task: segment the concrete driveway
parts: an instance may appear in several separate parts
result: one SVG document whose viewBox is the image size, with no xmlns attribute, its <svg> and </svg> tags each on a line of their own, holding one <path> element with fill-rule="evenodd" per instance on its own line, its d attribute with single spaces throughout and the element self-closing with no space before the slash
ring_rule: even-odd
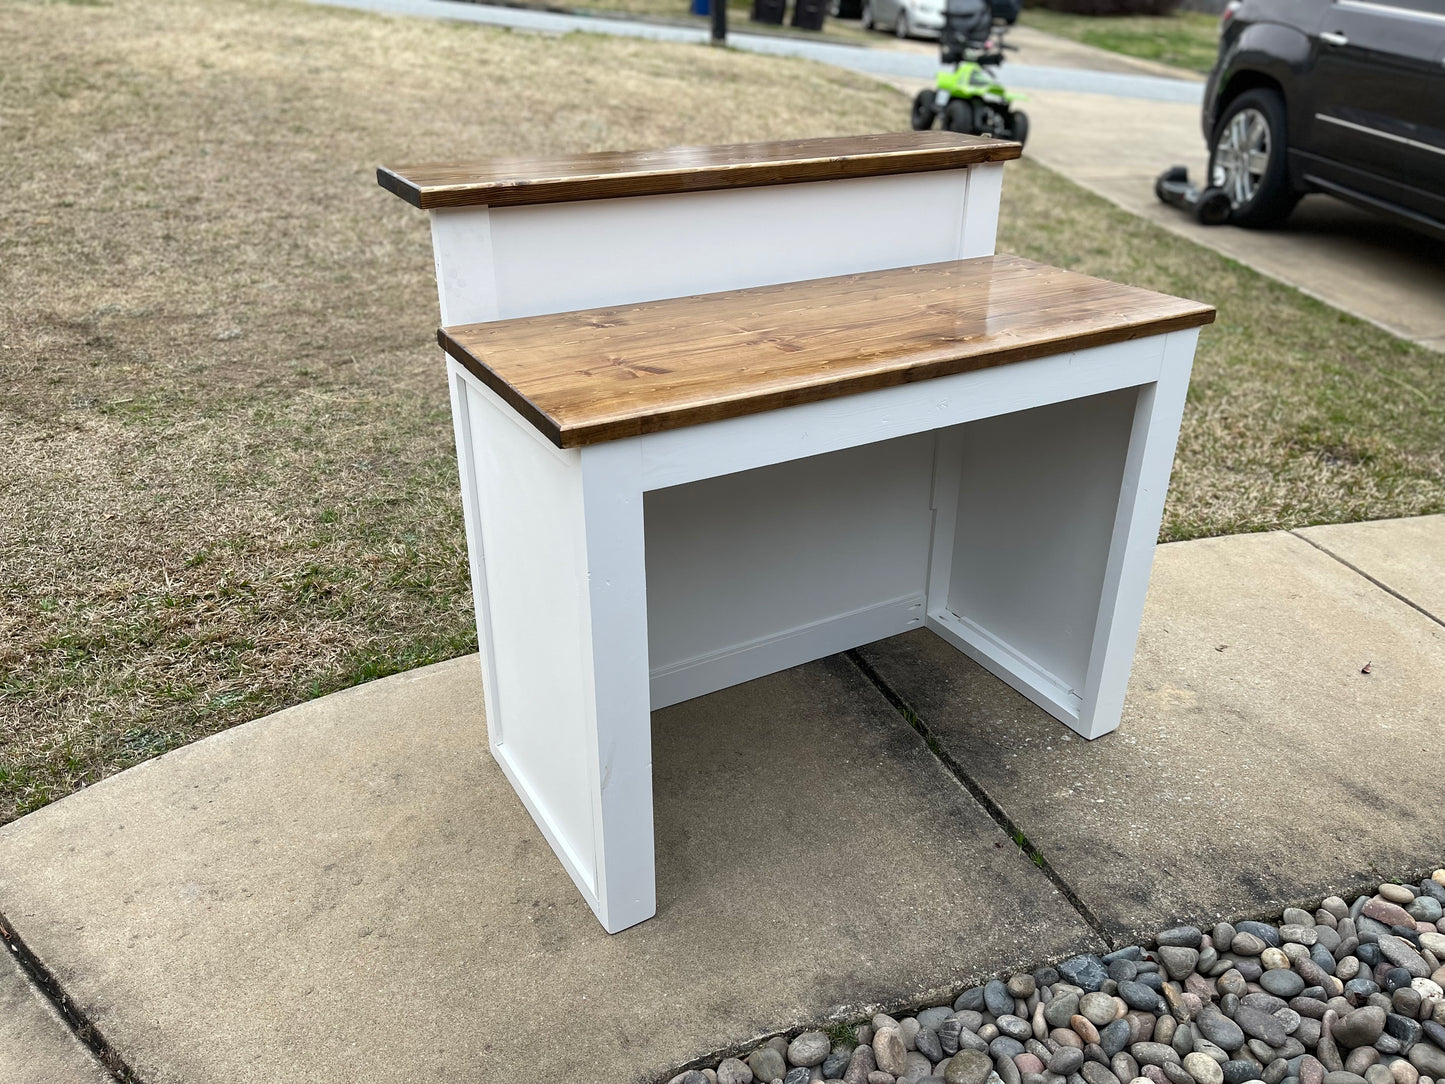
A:
<svg viewBox="0 0 1445 1084">
<path fill-rule="evenodd" d="M 1035 125 L 1030 153 L 1034 158 L 1130 211 L 1398 335 L 1445 352 L 1445 245 L 1324 195 L 1307 196 L 1281 231 L 1258 231 L 1229 227 L 1203 227 L 1181 212 L 1157 202 L 1151 187 L 1159 171 L 1173 164 L 1188 165 L 1191 177 L 1203 178 L 1207 159 L 1196 108 L 1173 103 L 1130 101 L 1105 119 L 1096 95 L 1047 91 L 1031 94 L 1030 112 Z M 1113 138 L 1100 141 L 1101 125 Z"/>
<path fill-rule="evenodd" d="M 1031 133 L 1027 155 L 1121 207 L 1395 334 L 1439 351 L 1445 351 L 1445 245 L 1327 196 L 1306 197 L 1284 228 L 1273 232 L 1199 226 L 1183 213 L 1157 202 L 1152 182 L 1167 166 L 1186 165 L 1194 178 L 1203 178 L 1207 157 L 1196 104 L 1134 97 L 1127 100 L 1099 93 L 1047 88 L 1028 90 Z M 1138 70 L 1158 75 L 1166 69 L 1022 29 L 1014 35 L 1020 59 L 1034 65 L 1104 71 Z M 895 78 L 894 85 L 911 95 L 926 81 Z M 1178 72 L 1181 82 L 1195 82 L 1198 77 Z M 1008 65 L 1001 72 L 1009 83 Z"/>
</svg>

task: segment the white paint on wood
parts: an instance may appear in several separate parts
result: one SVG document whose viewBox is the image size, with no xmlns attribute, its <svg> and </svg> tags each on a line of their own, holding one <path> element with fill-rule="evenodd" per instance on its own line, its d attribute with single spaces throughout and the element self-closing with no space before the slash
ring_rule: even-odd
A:
<svg viewBox="0 0 1445 1084">
<path fill-rule="evenodd" d="M 1003 173 L 1003 163 L 989 163 L 969 168 L 968 178 L 967 211 L 960 224 L 957 259 L 991 255 L 995 252 Z"/>
<path fill-rule="evenodd" d="M 890 600 L 756 638 L 752 641 L 730 645 L 659 668 L 652 671 L 652 706 L 655 710 L 920 627 L 925 621 L 925 595 L 917 594 Z"/>
<path fill-rule="evenodd" d="M 921 432 L 927 432 L 978 419 L 1152 382 L 1158 377 L 1161 360 L 1160 337 L 1156 336 L 872 391 L 628 439 L 642 441 L 643 485 L 651 490 Z"/>
<path fill-rule="evenodd" d="M 961 470 L 947 611 L 988 633 L 1039 672 L 1051 675 L 1078 698 L 1082 697 L 1137 392 L 1131 388 L 976 421 L 960 428 Z"/>
<path fill-rule="evenodd" d="M 597 916 L 608 932 L 618 932 L 655 914 L 654 846 L 643 493 L 641 487 L 637 447 L 606 442 L 580 451 L 585 525 L 585 555 L 590 641 L 581 676 L 587 688 L 586 750 L 589 788 L 593 805 L 597 870 Z"/>
<path fill-rule="evenodd" d="M 482 509 L 481 550 L 485 555 L 485 597 L 496 679 L 487 712 L 501 739 L 492 750 L 528 804 L 528 808 L 593 906 L 597 906 L 597 871 L 592 779 L 588 751 L 594 713 L 590 670 L 592 633 L 580 456 L 541 445 L 503 415 L 505 404 L 468 386 L 468 403 L 476 484 Z"/>
<path fill-rule="evenodd" d="M 952 575 L 963 450 L 962 426 L 936 430 L 930 492 L 930 508 L 932 513 L 926 610 L 927 614 L 946 612 L 950 580 Z"/>
<path fill-rule="evenodd" d="M 457 365 L 451 375 L 461 400 L 453 408 L 467 427 L 458 444 L 462 483 L 488 514 L 469 538 L 484 664 L 487 715 L 493 754 L 604 927 L 615 933 L 655 914 L 643 511 L 636 448 L 610 443 L 576 452 L 557 449 L 486 387 Z"/>
<path fill-rule="evenodd" d="M 1107 558 L 1103 592 L 1093 633 L 1080 732 L 1091 739 L 1118 727 L 1140 625 L 1199 332 L 1197 328 L 1163 336 L 1163 367 L 1157 384 L 1141 389 L 1133 417 L 1127 456 Z"/>
<path fill-rule="evenodd" d="M 557 205 L 493 208 L 490 212 L 490 239 L 496 267 L 496 313 L 504 318 L 621 304 L 958 259 L 958 240 L 964 232 L 968 170 L 950 171 L 603 200 Z M 969 214 L 982 212 L 970 202 Z M 435 212 L 436 218 L 459 212 Z"/>
<path fill-rule="evenodd" d="M 909 609 L 924 593 L 931 523 L 929 480 L 934 442 L 931 434 L 921 434 L 650 492 L 646 501 L 648 615 L 655 707 L 769 673 L 867 641 L 919 624 L 923 614 Z M 692 667 L 705 668 L 710 675 L 684 676 Z"/>
<path fill-rule="evenodd" d="M 1082 701 L 1058 677 L 1040 668 L 1035 661 L 1021 654 L 1010 645 L 975 623 L 960 617 L 946 609 L 928 614 L 927 627 L 1056 718 L 1072 728 L 1076 727 Z"/>
<path fill-rule="evenodd" d="M 455 443 L 459 469 L 464 525 L 466 531 L 470 578 L 476 625 L 490 748 L 494 750 L 502 741 L 500 712 L 492 709 L 497 702 L 497 682 L 495 658 L 492 649 L 494 638 L 490 625 L 490 606 L 487 594 L 486 560 L 482 541 L 481 524 L 485 518 L 477 486 L 472 424 L 469 403 L 469 376 L 453 359 L 447 358 L 447 365 Z"/>
<path fill-rule="evenodd" d="M 496 273 L 488 207 L 475 207 L 434 212 L 430 216 L 434 260 L 438 289 L 442 327 L 498 319 Z"/>
</svg>

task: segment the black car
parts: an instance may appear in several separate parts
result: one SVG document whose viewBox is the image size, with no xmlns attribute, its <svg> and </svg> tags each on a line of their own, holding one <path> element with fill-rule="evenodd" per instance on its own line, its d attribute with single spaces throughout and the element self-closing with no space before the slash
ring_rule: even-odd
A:
<svg viewBox="0 0 1445 1084">
<path fill-rule="evenodd" d="M 1202 120 L 1210 152 L 1210 184 L 1224 189 L 1234 205 L 1231 221 L 1252 227 L 1282 223 L 1305 192 L 1325 192 L 1386 215 L 1445 240 L 1445 0 L 1231 0 L 1224 14 L 1218 59 L 1207 80 Z"/>
</svg>

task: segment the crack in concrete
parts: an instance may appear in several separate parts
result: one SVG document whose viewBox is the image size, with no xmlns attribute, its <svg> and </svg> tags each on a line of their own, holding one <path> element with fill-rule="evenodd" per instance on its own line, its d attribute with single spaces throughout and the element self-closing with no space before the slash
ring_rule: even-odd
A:
<svg viewBox="0 0 1445 1084">
<path fill-rule="evenodd" d="M 1101 922 L 1078 893 L 1058 872 L 1012 818 L 943 746 L 935 734 L 899 693 L 854 649 L 845 653 L 847 657 L 924 740 L 930 752 L 1049 880 L 1081 918 L 1111 952 L 1118 947 Z"/>
<path fill-rule="evenodd" d="M 1445 626 L 1445 620 L 1429 611 L 1401 593 L 1321 544 L 1301 534 L 1296 530 L 1289 530 L 1288 534 L 1302 541 L 1335 560 L 1398 600 L 1402 602 L 1437 624 Z"/>
<path fill-rule="evenodd" d="M 4 913 L 0 911 L 0 939 L 32 983 L 52 1005 L 76 1038 L 87 1047 L 111 1076 L 120 1084 L 145 1084 L 142 1080 L 66 993 L 60 983 L 40 959 L 28 948 Z"/>
</svg>

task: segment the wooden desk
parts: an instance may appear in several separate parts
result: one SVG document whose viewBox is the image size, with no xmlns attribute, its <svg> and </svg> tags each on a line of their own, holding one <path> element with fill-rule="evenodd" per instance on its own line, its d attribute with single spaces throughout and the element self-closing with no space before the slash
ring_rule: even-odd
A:
<svg viewBox="0 0 1445 1084">
<path fill-rule="evenodd" d="M 492 752 L 605 928 L 614 933 L 655 913 L 649 710 L 926 624 L 1087 738 L 1118 725 L 1198 327 L 1214 317 L 1210 308 L 992 253 L 1000 167 L 988 157 L 1017 153 L 1010 145 L 930 132 L 872 139 L 665 152 L 659 155 L 383 173 L 383 184 L 421 204 L 481 198 L 514 202 L 432 212 L 438 271 Z M 581 202 L 516 204 L 522 191 Z M 627 196 L 609 168 L 645 194 Z"/>
</svg>

